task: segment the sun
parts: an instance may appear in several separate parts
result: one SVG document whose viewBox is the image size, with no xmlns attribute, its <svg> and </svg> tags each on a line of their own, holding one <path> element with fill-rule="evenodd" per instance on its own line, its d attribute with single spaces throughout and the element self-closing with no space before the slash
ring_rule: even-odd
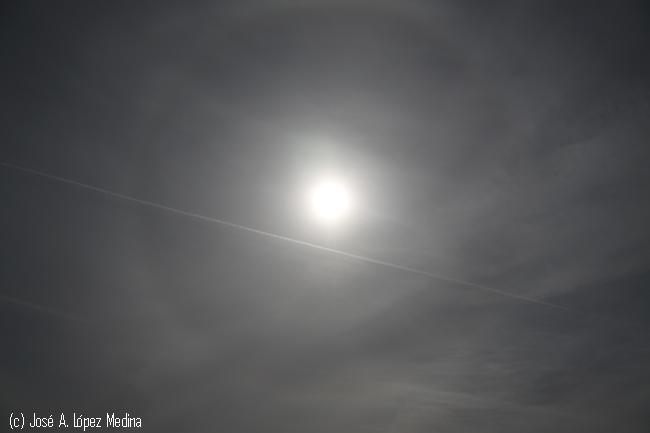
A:
<svg viewBox="0 0 650 433">
<path fill-rule="evenodd" d="M 349 210 L 351 206 L 351 200 L 350 195 L 347 189 L 341 182 L 329 180 L 317 185 L 313 190 L 311 197 L 311 202 L 312 208 L 316 215 L 323 220 L 331 222 L 338 220 L 344 216 Z"/>
</svg>

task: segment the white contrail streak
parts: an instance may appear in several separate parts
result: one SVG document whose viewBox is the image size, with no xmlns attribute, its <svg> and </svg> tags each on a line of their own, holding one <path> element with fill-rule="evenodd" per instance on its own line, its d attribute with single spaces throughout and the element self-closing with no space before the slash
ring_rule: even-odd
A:
<svg viewBox="0 0 650 433">
<path fill-rule="evenodd" d="M 617 320 L 604 316 L 567 307 L 524 296 L 514 294 L 485 286 L 403 266 L 377 260 L 306 242 L 301 241 L 216 219 L 188 212 L 151 202 L 124 195 L 82 183 L 29 169 L 0 161 L 0 165 L 36 175 L 81 187 L 133 202 L 179 214 L 212 222 L 261 235 L 323 251 L 365 262 L 400 270 L 470 287 L 498 295 L 562 310 L 600 319 L 649 331 L 650 329 L 631 323 Z M 28 305 L 15 299 L 2 296 L 1 298 Z M 36 307 L 54 313 L 54 311 L 41 307 Z"/>
<path fill-rule="evenodd" d="M 104 326 L 93 321 L 59 311 L 28 302 L 17 299 L 6 295 L 0 294 L 0 299 L 8 302 L 33 309 L 53 315 L 64 318 L 89 324 Z"/>
</svg>

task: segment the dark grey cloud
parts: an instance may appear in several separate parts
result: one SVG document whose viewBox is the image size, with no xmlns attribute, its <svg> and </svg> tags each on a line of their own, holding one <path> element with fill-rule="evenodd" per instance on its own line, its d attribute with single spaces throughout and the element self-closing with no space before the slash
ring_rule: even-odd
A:
<svg viewBox="0 0 650 433">
<path fill-rule="evenodd" d="M 145 431 L 577 432 L 646 432 L 650 424 L 648 288 L 650 255 L 648 151 L 649 117 L 648 9 L 642 2 L 468 2 L 313 1 L 9 3 L 0 28 L 5 64 L 0 82 L 0 161 L 200 215 L 544 301 L 583 313 L 503 297 L 464 285 L 386 267 L 173 213 L 0 166 L 2 209 L 0 406 L 5 420 L 11 412 L 100 415 L 127 412 L 142 418 Z M 354 185 L 360 203 L 351 218 L 331 234 L 311 218 L 304 206 L 304 186 L 327 171 L 346 177 Z"/>
</svg>

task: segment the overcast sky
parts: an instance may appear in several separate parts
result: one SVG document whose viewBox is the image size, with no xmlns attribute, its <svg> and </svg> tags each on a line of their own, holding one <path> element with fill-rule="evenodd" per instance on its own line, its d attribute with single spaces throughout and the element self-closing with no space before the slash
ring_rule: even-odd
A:
<svg viewBox="0 0 650 433">
<path fill-rule="evenodd" d="M 295 1 L 14 1 L 4 5 L 0 25 L 0 272 L 0 407 L 3 430 L 11 413 L 60 417 L 121 415 L 140 417 L 145 432 L 365 432 L 392 433 L 649 432 L 650 424 L 650 11 L 644 1 Z M 355 199 L 351 213 L 335 225 L 326 225 L 310 212 L 305 191 L 326 175 L 344 180 Z M 418 274 L 147 205 L 5 165 L 20 167 L 174 209 L 424 272 Z M 475 284 L 453 283 L 427 273 Z M 477 285 L 520 297 L 498 295 Z"/>
</svg>

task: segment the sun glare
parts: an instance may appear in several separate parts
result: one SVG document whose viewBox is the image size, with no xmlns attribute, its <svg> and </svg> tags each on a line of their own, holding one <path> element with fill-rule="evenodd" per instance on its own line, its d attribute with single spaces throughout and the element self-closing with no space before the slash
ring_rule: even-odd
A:
<svg viewBox="0 0 650 433">
<path fill-rule="evenodd" d="M 351 204 L 349 193 L 343 185 L 334 181 L 328 181 L 320 184 L 313 191 L 311 199 L 314 212 L 322 219 L 326 221 L 334 221 L 340 219 L 349 209 Z"/>
</svg>

